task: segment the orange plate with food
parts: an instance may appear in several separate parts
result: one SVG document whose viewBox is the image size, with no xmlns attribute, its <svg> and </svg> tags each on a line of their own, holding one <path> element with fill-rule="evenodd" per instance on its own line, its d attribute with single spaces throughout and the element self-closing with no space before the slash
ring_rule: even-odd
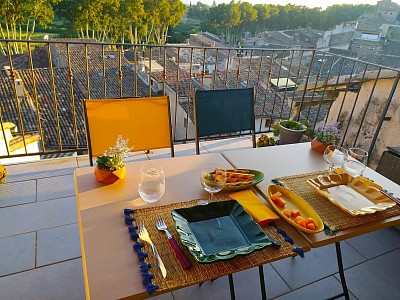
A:
<svg viewBox="0 0 400 300">
<path fill-rule="evenodd" d="M 267 189 L 268 200 L 273 207 L 277 212 L 280 215 L 290 224 L 298 229 L 307 233 L 316 233 L 321 231 L 324 229 L 324 225 L 318 214 L 314 211 L 312 207 L 299 196 L 293 192 L 281 186 L 275 185 L 269 185 Z"/>
</svg>

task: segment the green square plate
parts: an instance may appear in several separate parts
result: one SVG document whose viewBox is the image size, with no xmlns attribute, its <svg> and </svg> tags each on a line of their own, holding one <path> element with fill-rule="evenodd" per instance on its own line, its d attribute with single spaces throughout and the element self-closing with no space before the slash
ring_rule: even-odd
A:
<svg viewBox="0 0 400 300">
<path fill-rule="evenodd" d="M 175 228 L 179 234 L 182 242 L 189 250 L 198 262 L 205 263 L 229 259 L 237 255 L 247 254 L 270 245 L 271 241 L 260 227 L 236 200 L 227 200 L 229 201 L 215 202 L 204 205 L 200 205 L 188 208 L 176 209 L 172 211 L 172 216 L 175 223 Z"/>
</svg>

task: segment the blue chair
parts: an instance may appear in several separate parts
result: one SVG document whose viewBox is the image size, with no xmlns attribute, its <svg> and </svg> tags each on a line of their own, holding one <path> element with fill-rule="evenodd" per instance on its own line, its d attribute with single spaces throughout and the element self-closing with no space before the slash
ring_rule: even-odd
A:
<svg viewBox="0 0 400 300">
<path fill-rule="evenodd" d="M 195 92 L 194 103 L 195 140 L 196 146 L 196 154 L 200 154 L 199 145 L 199 140 L 207 138 L 216 138 L 216 135 L 220 135 L 219 138 L 223 138 L 242 135 L 251 133 L 252 136 L 253 148 L 256 148 L 255 127 L 254 102 L 254 88 L 246 88 L 244 89 L 205 90 L 198 90 Z"/>
</svg>

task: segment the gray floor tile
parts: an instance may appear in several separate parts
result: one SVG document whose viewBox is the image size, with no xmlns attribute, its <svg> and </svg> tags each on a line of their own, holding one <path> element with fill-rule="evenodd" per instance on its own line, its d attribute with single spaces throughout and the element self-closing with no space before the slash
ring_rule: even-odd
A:
<svg viewBox="0 0 400 300">
<path fill-rule="evenodd" d="M 400 248 L 400 230 L 394 227 L 388 228 L 366 234 L 353 238 L 346 240 L 348 243 L 365 257 L 368 259 L 370 259 L 383 254 L 391 251 L 395 249 Z"/>
<path fill-rule="evenodd" d="M 33 162 L 25 163 L 12 164 L 7 166 L 8 177 L 7 178 L 7 182 L 10 182 L 26 180 L 35 179 L 54 176 L 59 176 L 69 174 L 73 174 L 74 170 L 77 166 L 77 162 L 76 157 L 67 157 L 69 158 L 50 159 Z"/>
<path fill-rule="evenodd" d="M 351 268 L 345 271 L 346 282 L 349 289 L 358 299 L 369 300 L 386 300 L 399 299 L 398 288 L 399 284 L 400 256 L 400 249 L 398 249 L 389 253 L 379 257 L 377 257 L 357 266 Z"/>
<path fill-rule="evenodd" d="M 75 223 L 77 222 L 76 202 L 75 197 L 68 197 L 66 198 L 57 199 L 49 201 L 45 201 L 28 204 L 4 208 L 0 209 L 0 238 L 28 232 Z"/>
<path fill-rule="evenodd" d="M 9 300 L 39 300 L 37 299 L 54 300 L 64 299 L 73 300 L 85 300 L 85 295 L 81 259 L 74 260 L 65 262 L 16 274 L 9 276 L 0 278 L 0 299 Z"/>
<path fill-rule="evenodd" d="M 243 271 L 233 274 L 235 289 L 235 294 L 238 299 L 261 299 L 261 290 L 259 272 L 259 268 L 254 268 L 247 270 Z M 290 291 L 290 289 L 286 283 L 282 279 L 279 275 L 269 264 L 263 265 L 264 273 L 264 279 L 266 287 L 267 298 L 271 299 Z"/>
<path fill-rule="evenodd" d="M 0 185 L 0 208 L 10 206 L 24 204 L 28 203 L 32 203 L 36 201 L 36 180 L 30 180 L 26 181 L 5 183 Z"/>
<path fill-rule="evenodd" d="M 0 241 L 0 276 L 2 276 L 27 270 L 35 268 L 36 232 L 31 232 L 33 233 L 28 233 L 9 237 L 1 238 Z"/>
<path fill-rule="evenodd" d="M 66 175 L 65 176 L 61 176 L 45 178 L 37 180 L 37 201 L 41 201 L 50 200 L 58 198 L 73 196 L 75 195 L 74 182 L 74 175 Z"/>
<path fill-rule="evenodd" d="M 149 298 L 149 299 L 156 300 L 174 300 L 173 295 L 172 297 L 172 293 L 168 293 L 159 295 Z"/>
<path fill-rule="evenodd" d="M 190 143 L 186 144 L 180 144 L 174 145 L 174 153 L 176 157 L 182 156 L 186 156 L 195 155 L 195 144 L 193 143 Z M 171 149 L 154 149 L 156 150 L 151 150 L 149 154 L 147 154 L 148 158 L 151 160 L 165 158 L 171 157 L 170 150 Z M 206 151 L 205 148 L 201 147 L 202 151 Z"/>
<path fill-rule="evenodd" d="M 59 176 L 70 175 L 74 173 L 75 167 L 67 169 L 54 170 L 40 171 L 22 174 L 10 174 L 7 178 L 6 182 L 19 182 L 29 180 L 39 179 Z"/>
<path fill-rule="evenodd" d="M 206 148 L 208 152 L 213 153 L 230 150 L 235 150 L 252 148 L 253 146 L 252 141 L 250 137 L 244 136 L 246 137 L 240 137 L 236 138 L 226 139 L 210 141 L 202 141 L 201 144 L 204 148 Z"/>
<path fill-rule="evenodd" d="M 196 300 L 221 299 L 230 299 L 228 276 L 224 276 L 213 281 L 207 281 L 200 287 L 196 285 L 187 288 L 172 292 L 175 300 L 186 299 Z M 261 289 L 258 268 L 254 268 L 233 274 L 233 278 L 235 291 L 235 295 L 237 299 L 256 300 L 261 299 Z M 263 266 L 268 300 L 290 291 L 290 289 L 284 282 L 271 266 L 268 264 Z"/>
<path fill-rule="evenodd" d="M 37 265 L 38 267 L 62 261 L 80 257 L 81 253 L 80 245 L 78 223 L 72 224 L 43 230 L 37 231 Z"/>
<path fill-rule="evenodd" d="M 325 277 L 332 275 L 338 271 L 335 247 L 334 245 L 329 245 L 324 247 L 313 249 L 305 254 L 305 258 L 303 259 L 299 257 L 289 258 L 272 263 L 273 267 L 290 287 L 292 289 L 297 289 Z M 341 251 L 345 268 L 367 261 L 362 256 L 345 242 L 341 242 Z"/>
<path fill-rule="evenodd" d="M 188 300 L 186 299 L 195 300 L 215 300 L 230 299 L 228 276 L 224 276 L 213 281 L 204 282 L 201 286 L 197 285 L 190 286 L 176 291 L 173 291 L 172 294 L 175 300 Z"/>
<path fill-rule="evenodd" d="M 330 297 L 336 296 L 342 292 L 342 287 L 340 283 L 333 275 L 324 279 L 318 281 L 305 287 L 295 290 L 289 293 L 275 299 L 276 300 L 290 300 L 311 299 L 326 299 Z M 355 299 L 352 296 L 351 299 Z"/>
</svg>

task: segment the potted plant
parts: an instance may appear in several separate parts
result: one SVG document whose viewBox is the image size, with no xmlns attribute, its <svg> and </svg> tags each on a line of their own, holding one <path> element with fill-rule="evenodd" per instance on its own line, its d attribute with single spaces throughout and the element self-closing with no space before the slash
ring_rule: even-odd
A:
<svg viewBox="0 0 400 300">
<path fill-rule="evenodd" d="M 330 122 L 326 123 L 323 121 L 318 124 L 317 123 L 317 128 L 316 133 L 314 138 L 311 142 L 311 148 L 316 151 L 321 153 L 325 153 L 324 152 L 328 145 L 330 145 L 335 144 L 339 136 L 340 132 L 338 128 L 339 124 L 339 122 Z"/>
<path fill-rule="evenodd" d="M 7 172 L 5 167 L 4 166 L 0 164 L 0 183 L 4 183 L 7 176 Z"/>
<path fill-rule="evenodd" d="M 273 131 L 273 132 L 275 136 L 279 136 L 279 145 L 286 144 L 298 143 L 301 139 L 303 135 L 307 130 L 309 126 L 309 124 L 307 120 L 306 120 L 302 122 L 301 123 L 291 119 L 288 120 L 282 121 L 281 121 L 276 125 L 274 126 Z"/>
<path fill-rule="evenodd" d="M 262 135 L 258 138 L 256 143 L 257 147 L 261 147 L 272 146 L 276 144 L 275 139 L 273 137 L 269 137 L 265 134 L 260 134 Z"/>
<path fill-rule="evenodd" d="M 110 150 L 105 152 L 104 154 L 96 159 L 96 165 L 94 173 L 97 181 L 98 181 L 110 184 L 116 181 L 125 177 L 126 171 L 122 158 L 127 156 L 131 152 L 129 152 L 133 147 L 129 148 L 127 145 L 128 143 L 128 139 L 122 141 L 122 137 L 120 134 L 117 139 L 116 143 L 114 147 L 110 147 Z"/>
</svg>

